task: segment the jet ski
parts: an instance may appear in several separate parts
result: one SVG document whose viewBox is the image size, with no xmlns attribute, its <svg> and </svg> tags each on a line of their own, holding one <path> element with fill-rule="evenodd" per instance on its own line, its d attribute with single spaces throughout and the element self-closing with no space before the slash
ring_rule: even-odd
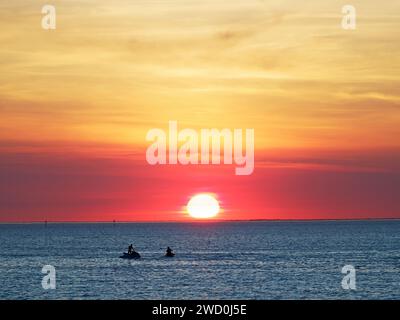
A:
<svg viewBox="0 0 400 320">
<path fill-rule="evenodd" d="M 120 258 L 125 259 L 137 259 L 141 258 L 140 254 L 139 253 L 134 251 L 135 252 L 133 252 L 129 254 L 125 252 L 124 252 L 122 256 L 120 256 Z"/>
<path fill-rule="evenodd" d="M 171 253 L 173 252 L 169 253 L 167 253 L 166 252 L 165 257 L 174 257 L 175 255 L 175 253 Z"/>
</svg>

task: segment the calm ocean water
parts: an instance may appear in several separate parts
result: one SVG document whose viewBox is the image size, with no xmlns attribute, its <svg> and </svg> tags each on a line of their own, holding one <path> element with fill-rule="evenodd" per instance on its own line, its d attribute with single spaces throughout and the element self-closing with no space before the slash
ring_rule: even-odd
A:
<svg viewBox="0 0 400 320">
<path fill-rule="evenodd" d="M 180 224 L 176 223 L 118 224 L 50 224 L 46 227 L 38 224 L 16 225 L 0 225 L 0 299 L 400 299 L 400 221 L 330 221 L 326 222 L 245 222 Z M 357 291 L 342 290 L 341 281 L 344 276 L 341 272 L 342 267 L 349 264 L 355 266 Z M 52 264 L 56 269 L 56 290 L 44 290 L 41 285 L 43 265 Z M 129 243 L 133 243 L 143 258 L 136 261 L 129 261 L 118 258 Z M 175 258 L 163 258 L 163 251 L 166 246 L 171 246 L 177 254 Z"/>
</svg>

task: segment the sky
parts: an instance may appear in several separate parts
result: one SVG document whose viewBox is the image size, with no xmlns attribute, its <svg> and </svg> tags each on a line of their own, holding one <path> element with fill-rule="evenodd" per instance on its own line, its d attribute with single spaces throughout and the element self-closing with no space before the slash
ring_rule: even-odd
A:
<svg viewBox="0 0 400 320">
<path fill-rule="evenodd" d="M 0 1 L 0 222 L 61 221 L 191 221 L 184 208 L 193 195 L 202 192 L 214 193 L 223 208 L 217 219 L 329 219 L 400 218 L 400 1 L 386 0 L 378 6 L 373 0 L 351 0 L 357 12 L 357 30 L 343 30 L 341 24 L 343 1 L 247 0 L 226 1 L 220 0 L 107 1 L 97 0 L 52 1 L 57 13 L 56 30 L 42 30 L 41 25 L 43 1 Z M 231 165 L 177 165 L 151 166 L 146 161 L 146 133 L 153 128 L 167 129 L 171 120 L 177 121 L 179 128 L 255 129 L 255 170 L 250 176 L 236 176 Z"/>
</svg>

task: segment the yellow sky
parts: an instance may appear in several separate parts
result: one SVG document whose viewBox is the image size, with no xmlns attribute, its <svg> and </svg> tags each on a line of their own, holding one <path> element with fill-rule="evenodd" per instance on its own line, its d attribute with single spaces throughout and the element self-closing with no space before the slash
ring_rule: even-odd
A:
<svg viewBox="0 0 400 320">
<path fill-rule="evenodd" d="M 52 1 L 57 10 L 57 30 L 47 32 L 41 28 L 41 1 L 0 1 L 0 140 L 43 141 L 62 140 L 83 142 L 88 141 L 144 145 L 146 131 L 155 127 L 167 127 L 168 120 L 177 120 L 180 125 L 196 128 L 255 128 L 257 149 L 317 147 L 330 148 L 400 147 L 400 1 L 386 0 L 379 5 L 374 0 L 352 1 L 358 12 L 357 31 L 346 31 L 341 28 L 341 10 L 344 1 L 266 1 L 241 0 L 237 1 L 208 0 L 150 1 Z"/>
</svg>

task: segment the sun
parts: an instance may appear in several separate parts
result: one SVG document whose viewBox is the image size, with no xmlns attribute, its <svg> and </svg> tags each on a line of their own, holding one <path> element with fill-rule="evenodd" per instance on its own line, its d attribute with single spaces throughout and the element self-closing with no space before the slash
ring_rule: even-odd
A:
<svg viewBox="0 0 400 320">
<path fill-rule="evenodd" d="M 187 211 L 191 217 L 198 219 L 205 219 L 214 217 L 219 213 L 220 207 L 218 202 L 214 196 L 210 194 L 197 194 L 191 198 L 187 205 Z"/>
</svg>

